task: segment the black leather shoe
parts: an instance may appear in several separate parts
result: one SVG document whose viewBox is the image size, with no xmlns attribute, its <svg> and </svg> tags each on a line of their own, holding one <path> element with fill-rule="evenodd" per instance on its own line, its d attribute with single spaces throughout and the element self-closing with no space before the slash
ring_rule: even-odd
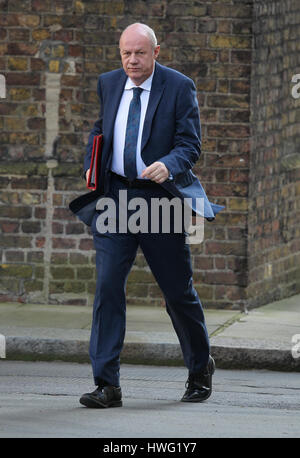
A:
<svg viewBox="0 0 300 458">
<path fill-rule="evenodd" d="M 183 402 L 200 402 L 204 401 L 209 398 L 212 392 L 212 376 L 215 371 L 215 363 L 213 358 L 209 355 L 209 361 L 207 366 L 205 370 L 201 372 L 197 373 L 190 374 L 188 379 L 186 383 L 186 391 L 183 396 L 181 400 Z"/>
<path fill-rule="evenodd" d="M 121 387 L 117 387 L 109 385 L 99 385 L 96 390 L 90 393 L 86 393 L 82 395 L 79 402 L 83 405 L 90 408 L 97 408 L 118 407 L 122 407 L 122 398 Z"/>
</svg>

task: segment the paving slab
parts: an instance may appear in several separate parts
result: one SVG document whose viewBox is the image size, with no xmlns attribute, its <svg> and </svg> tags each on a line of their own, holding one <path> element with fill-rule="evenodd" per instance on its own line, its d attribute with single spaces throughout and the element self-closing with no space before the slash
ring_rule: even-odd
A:
<svg viewBox="0 0 300 458">
<path fill-rule="evenodd" d="M 12 326 L 32 328 L 40 327 L 49 328 L 74 329 L 81 329 L 90 328 L 92 315 L 91 314 L 91 307 L 63 306 L 59 305 L 25 304 L 4 303 L 0 305 L 0 327 L 2 323 L 8 326 Z"/>
<path fill-rule="evenodd" d="M 282 370 L 300 370 L 300 349 L 299 355 L 293 356 L 294 336 L 298 335 L 300 340 L 300 294 L 256 309 L 251 310 L 248 314 L 244 314 L 229 326 L 222 329 L 213 336 L 211 340 L 211 345 L 218 349 L 219 358 L 222 360 L 223 367 L 226 367 L 227 362 L 226 349 L 231 348 L 231 353 L 228 362 L 232 368 L 235 363 L 239 367 L 248 367 L 252 365 L 258 368 L 279 368 Z"/>
</svg>

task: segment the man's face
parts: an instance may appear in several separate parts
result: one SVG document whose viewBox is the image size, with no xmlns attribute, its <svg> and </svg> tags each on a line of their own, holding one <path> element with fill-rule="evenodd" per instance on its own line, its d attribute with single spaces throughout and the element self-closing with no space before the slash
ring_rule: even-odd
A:
<svg viewBox="0 0 300 458">
<path fill-rule="evenodd" d="M 142 84 L 152 73 L 155 60 L 159 53 L 160 46 L 156 46 L 154 50 L 148 37 L 136 29 L 134 30 L 128 30 L 121 35 L 120 44 L 120 52 L 124 71 L 132 80 L 137 85 Z"/>
</svg>

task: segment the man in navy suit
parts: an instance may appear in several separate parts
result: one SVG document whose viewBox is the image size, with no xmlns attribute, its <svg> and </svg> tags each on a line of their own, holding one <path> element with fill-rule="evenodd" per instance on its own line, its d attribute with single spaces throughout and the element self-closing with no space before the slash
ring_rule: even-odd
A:
<svg viewBox="0 0 300 458">
<path fill-rule="evenodd" d="M 97 90 L 101 106 L 99 118 L 90 134 L 84 163 L 85 177 L 88 178 L 94 136 L 103 133 L 103 145 L 98 189 L 80 197 L 70 204 L 70 208 L 82 221 L 91 226 L 96 252 L 97 280 L 90 345 L 90 353 L 96 390 L 81 396 L 80 403 L 88 407 L 110 407 L 123 405 L 120 384 L 120 358 L 125 332 L 126 299 L 125 294 L 126 280 L 134 261 L 138 247 L 140 247 L 164 295 L 166 308 L 178 337 L 189 374 L 184 395 L 181 400 L 185 402 L 201 402 L 210 397 L 215 364 L 209 353 L 209 341 L 202 306 L 192 281 L 192 272 L 189 246 L 186 242 L 186 233 L 176 231 L 152 233 L 123 231 L 99 232 L 97 222 L 102 197 L 109 197 L 120 210 L 120 191 L 126 191 L 128 200 L 141 197 L 149 204 L 155 198 L 190 197 L 189 205 L 199 214 L 195 201 L 196 197 L 202 197 L 204 205 L 200 213 L 205 219 L 214 220 L 215 214 L 223 208 L 209 202 L 198 179 L 191 171 L 200 154 L 201 142 L 200 120 L 195 85 L 191 79 L 172 69 L 162 66 L 156 62 L 160 49 L 153 30 L 143 24 L 132 24 L 123 31 L 120 40 L 120 50 L 123 68 L 99 76 Z"/>
</svg>

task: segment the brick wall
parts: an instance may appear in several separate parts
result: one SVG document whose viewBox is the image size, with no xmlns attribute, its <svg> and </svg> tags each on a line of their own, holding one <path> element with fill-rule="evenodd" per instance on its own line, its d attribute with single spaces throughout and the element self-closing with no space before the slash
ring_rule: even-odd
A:
<svg viewBox="0 0 300 458">
<path fill-rule="evenodd" d="M 255 154 L 265 164 L 259 153 L 261 146 L 254 144 L 250 171 L 250 84 L 253 40 L 252 29 L 253 1 L 197 1 L 89 0 L 0 0 L 0 71 L 7 80 L 7 98 L 0 100 L 0 151 L 1 171 L 0 218 L 2 257 L 1 280 L 1 300 L 74 304 L 91 304 L 95 287 L 94 251 L 89 230 L 68 212 L 68 202 L 86 189 L 80 177 L 85 145 L 89 131 L 98 114 L 96 84 L 99 73 L 119 67 L 118 41 L 120 33 L 128 24 L 138 21 L 147 23 L 156 31 L 161 48 L 159 61 L 192 77 L 197 86 L 203 133 L 203 153 L 195 169 L 212 201 L 227 206 L 215 222 L 205 225 L 205 243 L 192 246 L 195 285 L 205 307 L 242 308 L 247 304 L 248 262 L 249 257 L 251 282 L 257 283 L 253 244 L 258 257 L 261 248 L 256 244 L 259 237 L 259 224 L 255 213 L 256 183 L 259 179 Z M 128 303 L 162 305 L 162 296 L 140 251 L 128 280 Z M 263 108 L 252 96 L 253 121 L 259 129 Z M 299 193 L 294 172 L 284 172 L 285 184 Z M 286 106 L 286 116 L 296 119 L 296 110 Z M 248 206 L 250 202 L 250 248 L 248 252 Z M 254 79 L 260 88 L 259 76 L 254 69 Z M 251 297 L 255 299 L 255 289 L 248 288 Z M 295 252 L 294 235 L 289 243 Z M 250 177 L 252 198 L 248 199 Z M 287 139 L 290 131 L 285 127 Z"/>
<path fill-rule="evenodd" d="M 253 69 L 251 81 L 252 97 L 251 103 L 252 123 L 252 144 L 249 195 L 249 244 L 248 251 L 249 273 L 248 301 L 250 306 L 258 305 L 294 294 L 300 291 L 300 163 L 299 159 L 300 145 L 300 101 L 292 97 L 291 90 L 293 86 L 291 81 L 294 74 L 300 73 L 300 3 L 296 0 L 276 1 L 271 0 L 263 2 L 256 1 L 254 5 L 254 36 Z"/>
</svg>

